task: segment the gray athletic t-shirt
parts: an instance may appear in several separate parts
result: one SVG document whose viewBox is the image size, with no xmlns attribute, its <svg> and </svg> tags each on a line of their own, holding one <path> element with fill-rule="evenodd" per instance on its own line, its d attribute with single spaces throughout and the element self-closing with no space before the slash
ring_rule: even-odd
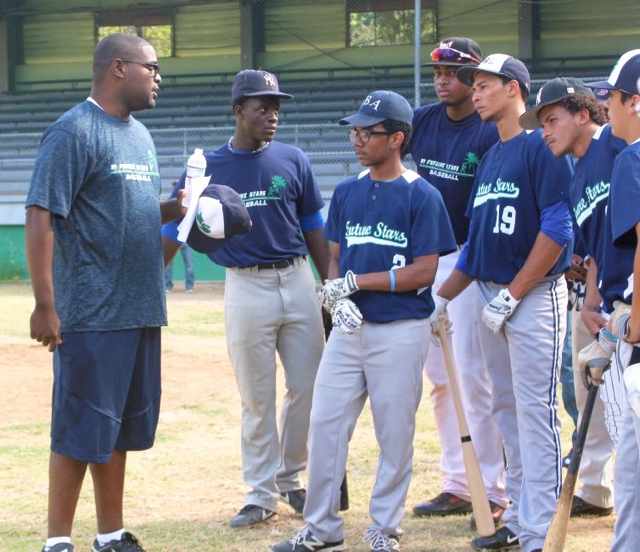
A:
<svg viewBox="0 0 640 552">
<path fill-rule="evenodd" d="M 45 132 L 36 160 L 26 206 L 39 206 L 53 213 L 54 247 L 53 273 L 56 308 L 64 332 L 79 331 L 97 331 L 166 326 L 166 315 L 159 201 L 161 185 L 154 143 L 145 127 L 131 116 L 127 122 L 111 117 L 93 103 L 86 101 L 68 111 Z"/>
</svg>

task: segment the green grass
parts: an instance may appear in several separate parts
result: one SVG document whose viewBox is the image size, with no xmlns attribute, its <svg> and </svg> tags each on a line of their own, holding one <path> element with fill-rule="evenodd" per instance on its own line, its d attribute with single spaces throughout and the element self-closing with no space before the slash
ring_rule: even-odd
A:
<svg viewBox="0 0 640 552">
<path fill-rule="evenodd" d="M 125 503 L 125 527 L 138 535 L 148 551 L 268 551 L 269 545 L 289 538 L 302 521 L 283 504 L 277 520 L 249 530 L 231 530 L 227 520 L 241 508 L 246 487 L 242 483 L 240 452 L 240 407 L 237 389 L 224 350 L 224 328 L 220 286 L 207 293 L 200 287 L 194 295 L 169 294 L 168 304 L 171 327 L 164 332 L 163 405 L 155 446 L 148 451 L 129 454 Z M 28 284 L 0 285 L 0 376 L 5 399 L 0 405 L 0 552 L 39 551 L 46 533 L 47 479 L 50 405 L 43 399 L 50 397 L 50 355 L 28 340 L 28 319 L 34 304 Z M 434 519 L 414 518 L 410 513 L 411 506 L 440 492 L 439 448 L 427 382 L 418 415 L 412 481 L 407 502 L 408 513 L 404 521 L 403 551 L 468 551 L 472 536 L 466 516 Z M 350 551 L 369 550 L 360 540 L 369 523 L 368 502 L 376 471 L 378 454 L 369 406 L 365 406 L 351 443 L 348 464 L 351 507 L 345 514 L 346 540 Z M 607 551 L 611 541 L 613 517 L 572 521 L 567 547 L 567 552 Z M 80 496 L 73 533 L 77 552 L 88 552 L 96 531 L 91 478 L 87 476 Z M 568 418 L 562 411 L 564 445 L 570 442 Z M 5 407 L 6 398 L 17 398 L 13 404 L 25 407 L 19 414 Z M 25 383 L 42 382 L 38 388 L 27 387 Z M 1 348 L 7 342 L 11 360 Z"/>
</svg>

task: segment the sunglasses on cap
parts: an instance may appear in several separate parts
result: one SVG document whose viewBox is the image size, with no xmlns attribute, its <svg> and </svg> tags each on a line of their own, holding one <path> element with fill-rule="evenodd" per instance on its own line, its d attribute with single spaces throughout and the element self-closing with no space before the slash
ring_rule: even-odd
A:
<svg viewBox="0 0 640 552">
<path fill-rule="evenodd" d="M 445 62 L 465 63 L 465 60 L 470 60 L 480 65 L 481 61 L 471 55 L 452 48 L 436 48 L 430 53 L 431 60 L 435 62 Z"/>
</svg>

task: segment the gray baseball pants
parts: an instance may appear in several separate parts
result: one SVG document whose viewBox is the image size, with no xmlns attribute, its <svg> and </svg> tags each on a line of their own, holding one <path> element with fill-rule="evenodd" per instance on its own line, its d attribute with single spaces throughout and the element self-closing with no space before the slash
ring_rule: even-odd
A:
<svg viewBox="0 0 640 552">
<path fill-rule="evenodd" d="M 527 552 L 542 547 L 554 512 L 562 483 L 560 430 L 557 389 L 562 351 L 566 329 L 567 287 L 563 276 L 544 279 L 523 297 L 516 311 L 506 322 L 504 327 L 495 335 L 481 319 L 482 310 L 504 286 L 482 281 L 478 282 L 479 297 L 477 314 L 481 349 L 492 383 L 492 411 L 502 437 L 507 461 L 506 492 L 511 504 L 503 516 L 504 524 L 519 537 L 521 548 Z"/>
<path fill-rule="evenodd" d="M 614 537 L 611 548 L 611 552 L 637 552 L 640 548 L 640 417 L 628 406 L 624 415 L 624 423 L 618 447 L 615 468 L 615 506 L 617 517 L 614 527 Z M 619 341 L 617 351 L 618 360 L 623 372 L 632 362 L 631 358 L 632 352 L 636 347 L 623 341 Z"/>
<path fill-rule="evenodd" d="M 228 350 L 235 374 L 242 402 L 242 457 L 244 482 L 252 488 L 246 495 L 245 504 L 254 504 L 277 512 L 279 493 L 304 487 L 300 474 L 306 469 L 309 419 L 314 382 L 324 345 L 324 332 L 314 276 L 307 260 L 300 256 L 288 268 L 259 270 L 255 267 L 243 269 L 226 269 L 225 312 Z M 284 368 L 286 392 L 282 403 L 279 432 L 276 420 L 276 351 Z"/>
<path fill-rule="evenodd" d="M 391 535 L 402 535 L 400 525 L 405 513 L 406 497 L 412 473 L 413 439 L 415 431 L 415 417 L 421 398 L 423 382 L 422 371 L 429 343 L 430 328 L 428 319 L 409 319 L 384 324 L 366 323 L 352 335 L 343 335 L 334 329 L 329 337 L 319 369 L 314 391 L 309 440 L 309 477 L 306 502 L 303 516 L 314 534 L 326 543 L 344 539 L 343 520 L 339 515 L 340 487 L 345 472 L 349 441 L 367 398 L 369 396 L 376 438 L 380 449 L 377 474 L 369 505 L 372 527 Z"/>
</svg>

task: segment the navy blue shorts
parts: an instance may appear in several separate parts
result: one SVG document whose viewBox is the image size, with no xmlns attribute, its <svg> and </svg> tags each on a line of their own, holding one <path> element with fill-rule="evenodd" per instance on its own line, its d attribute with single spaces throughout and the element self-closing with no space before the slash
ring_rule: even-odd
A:
<svg viewBox="0 0 640 552">
<path fill-rule="evenodd" d="M 108 463 L 113 451 L 144 450 L 152 447 L 159 416 L 161 390 L 160 347 L 161 328 L 140 329 L 96 332 L 75 332 L 62 334 L 63 343 L 57 347 L 54 356 L 54 380 L 51 434 L 51 451 L 89 463 Z"/>
</svg>

